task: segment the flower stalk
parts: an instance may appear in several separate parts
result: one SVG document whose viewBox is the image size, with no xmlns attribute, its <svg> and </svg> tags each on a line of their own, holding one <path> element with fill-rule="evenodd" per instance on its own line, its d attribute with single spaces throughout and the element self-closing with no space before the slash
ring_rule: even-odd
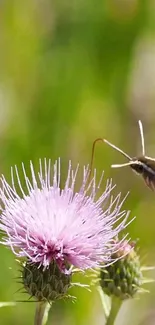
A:
<svg viewBox="0 0 155 325">
<path fill-rule="evenodd" d="M 106 325 L 114 325 L 115 323 L 116 318 L 120 309 L 122 304 L 122 300 L 114 296 L 112 296 L 111 301 L 111 307 L 109 316 L 108 316 L 106 321 Z"/>
<path fill-rule="evenodd" d="M 46 325 L 48 318 L 48 314 L 51 306 L 52 305 L 47 302 L 44 301 L 38 302 L 36 304 L 36 310 L 35 314 L 34 325 Z"/>
</svg>

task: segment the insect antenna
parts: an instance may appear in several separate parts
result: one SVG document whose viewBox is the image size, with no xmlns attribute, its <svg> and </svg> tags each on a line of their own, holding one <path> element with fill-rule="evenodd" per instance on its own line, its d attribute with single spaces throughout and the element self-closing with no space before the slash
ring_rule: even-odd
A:
<svg viewBox="0 0 155 325">
<path fill-rule="evenodd" d="M 90 168 L 89 180 L 88 178 L 89 182 L 92 174 L 92 168 L 94 160 L 94 155 L 96 143 L 100 141 L 100 142 L 105 143 L 112 147 L 114 149 L 119 152 L 125 157 L 129 160 L 128 161 L 127 163 L 119 164 L 114 164 L 110 166 L 113 168 L 119 168 L 127 166 L 131 166 L 133 164 L 133 160 L 129 155 L 119 148 L 107 140 L 102 138 L 98 138 L 93 142 L 92 151 L 91 159 Z M 139 126 L 140 134 L 142 149 L 142 155 L 145 156 L 145 148 L 144 135 L 143 126 L 141 120 L 138 121 Z M 137 163 L 136 160 L 135 163 Z"/>
<path fill-rule="evenodd" d="M 113 144 L 108 141 L 109 140 L 104 139 L 102 140 L 117 151 L 119 152 L 129 160 L 131 161 L 132 159 L 129 155 L 119 148 Z"/>
<path fill-rule="evenodd" d="M 144 157 L 145 155 L 145 150 L 144 135 L 143 126 L 141 120 L 138 121 L 140 132 L 141 141 L 142 149 L 142 153 Z"/>
<path fill-rule="evenodd" d="M 117 168 L 125 166 L 128 166 L 132 164 L 132 159 L 129 155 L 119 148 L 107 140 L 102 138 L 98 138 L 93 142 L 92 151 L 90 166 L 90 172 L 88 181 L 90 181 L 91 176 L 92 174 L 92 170 L 94 159 L 95 147 L 97 142 L 107 143 L 110 146 L 114 149 L 121 153 L 122 155 L 126 157 L 129 161 L 128 163 L 122 164 L 113 165 L 110 167 L 115 168 Z"/>
<path fill-rule="evenodd" d="M 121 164 L 116 164 L 110 166 L 113 168 L 119 168 L 132 165 L 132 159 L 129 155 L 119 148 L 107 140 L 105 138 L 103 141 L 106 143 L 114 149 L 119 152 L 129 160 L 129 162 Z"/>
</svg>

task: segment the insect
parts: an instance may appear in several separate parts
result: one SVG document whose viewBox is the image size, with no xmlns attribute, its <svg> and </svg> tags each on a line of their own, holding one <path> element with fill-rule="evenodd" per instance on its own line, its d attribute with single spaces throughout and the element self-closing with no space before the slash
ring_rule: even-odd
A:
<svg viewBox="0 0 155 325">
<path fill-rule="evenodd" d="M 139 120 L 138 122 L 139 126 L 141 141 L 142 148 L 142 152 L 141 156 L 133 157 L 133 158 L 129 156 L 129 155 L 119 148 L 105 139 L 99 138 L 94 141 L 92 151 L 91 167 L 92 167 L 94 152 L 96 142 L 101 141 L 107 144 L 119 152 L 128 159 L 128 163 L 110 165 L 113 168 L 119 168 L 123 167 L 130 166 L 133 171 L 142 176 L 146 184 L 150 189 L 154 191 L 155 189 L 155 159 L 147 156 L 145 154 L 145 150 L 144 135 L 142 122 Z"/>
</svg>

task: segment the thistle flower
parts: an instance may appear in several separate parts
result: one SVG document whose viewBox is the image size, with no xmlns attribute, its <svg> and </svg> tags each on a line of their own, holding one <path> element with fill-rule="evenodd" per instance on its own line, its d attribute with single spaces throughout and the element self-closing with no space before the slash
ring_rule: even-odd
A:
<svg viewBox="0 0 155 325">
<path fill-rule="evenodd" d="M 79 191 L 75 191 L 75 187 L 77 179 L 78 168 L 73 172 L 70 162 L 64 189 L 60 187 L 60 159 L 51 168 L 51 163 L 44 160 L 44 168 L 40 160 L 40 173 L 35 174 L 33 165 L 30 163 L 31 176 L 32 180 L 28 179 L 23 163 L 22 168 L 26 187 L 22 187 L 17 167 L 11 169 L 12 187 L 8 184 L 4 176 L 1 177 L 2 188 L 0 190 L 0 198 L 2 202 L 0 221 L 0 228 L 5 235 L 2 239 L 2 244 L 11 248 L 14 254 L 20 258 L 25 258 L 28 262 L 44 269 L 48 268 L 54 261 L 62 273 L 69 272 L 69 268 L 74 266 L 82 270 L 99 266 L 101 262 L 106 263 L 110 261 L 112 255 L 117 249 L 117 242 L 115 245 L 113 239 L 119 232 L 126 227 L 126 221 L 130 212 L 121 211 L 122 205 L 124 201 L 120 201 L 120 193 L 114 200 L 111 196 L 111 192 L 113 188 L 111 181 L 107 181 L 106 188 L 102 195 L 97 200 L 96 195 L 101 185 L 101 181 L 96 187 L 96 173 L 88 184 L 89 169 L 84 167 L 82 183 Z M 15 186 L 15 174 L 18 186 L 17 190 Z M 111 197 L 110 203 L 106 207 L 107 201 Z"/>
</svg>

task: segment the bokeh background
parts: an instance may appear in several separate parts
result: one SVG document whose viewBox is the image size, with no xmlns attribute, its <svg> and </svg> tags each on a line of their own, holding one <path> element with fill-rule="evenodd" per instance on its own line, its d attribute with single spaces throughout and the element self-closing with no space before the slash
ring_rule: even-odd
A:
<svg viewBox="0 0 155 325">
<path fill-rule="evenodd" d="M 71 1 L 53 0 L 29 0 L 25 1 L 15 0 L 0 0 L 0 170 L 10 181 L 10 166 L 15 164 L 20 165 L 22 161 L 28 166 L 30 158 L 37 167 L 38 159 L 46 157 L 54 160 L 60 156 L 62 163 L 62 174 L 65 175 L 68 159 L 72 159 L 74 166 L 79 162 L 81 165 L 90 163 L 92 143 L 98 137 L 104 137 L 119 146 L 132 156 L 141 154 L 141 144 L 137 120 L 141 119 L 144 125 L 145 139 L 147 155 L 155 158 L 155 0 L 104 0 L 96 2 L 92 0 L 75 0 Z M 141 178 L 137 176 L 128 168 L 113 170 L 109 167 L 113 163 L 125 163 L 125 158 L 108 146 L 98 143 L 96 147 L 94 165 L 97 169 L 99 174 L 104 168 L 105 178 L 112 177 L 117 186 L 117 192 L 121 191 L 123 196 L 129 191 L 131 192 L 124 206 L 131 211 L 131 217 L 137 216 L 136 220 L 132 223 L 128 229 L 133 240 L 139 239 L 140 252 L 147 265 L 155 265 L 155 195 L 144 184 Z M 72 292 L 77 298 L 77 302 L 62 301 L 55 304 L 50 312 L 49 324 L 70 325 L 104 324 L 104 319 L 101 302 L 94 288 L 91 293 L 79 288 Z M 141 295 L 139 299 L 125 302 L 118 318 L 117 324 L 155 324 L 155 285 L 149 285 L 145 288 L 150 290 L 150 294 Z M 27 300 L 28 296 L 21 293 L 16 293 L 20 286 L 17 282 L 18 272 L 18 266 L 12 253 L 4 247 L 0 247 L 0 301 Z M 25 325 L 33 323 L 35 304 L 26 303 L 18 303 L 16 307 L 6 307 L 0 309 L 0 324 L 10 325 L 19 324 Z M 148 276 L 155 277 L 153 272 Z"/>
</svg>

